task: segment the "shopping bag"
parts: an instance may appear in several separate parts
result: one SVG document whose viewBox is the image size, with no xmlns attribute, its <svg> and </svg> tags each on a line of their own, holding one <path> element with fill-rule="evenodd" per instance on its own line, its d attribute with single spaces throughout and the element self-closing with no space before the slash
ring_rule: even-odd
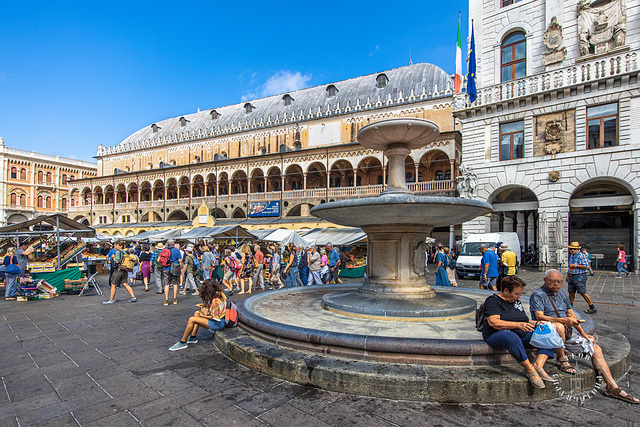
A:
<svg viewBox="0 0 640 427">
<path fill-rule="evenodd" d="M 564 348 L 564 344 L 562 339 L 558 333 L 556 327 L 552 322 L 547 323 L 536 326 L 531 338 L 530 343 L 534 347 L 542 349 Z"/>
</svg>

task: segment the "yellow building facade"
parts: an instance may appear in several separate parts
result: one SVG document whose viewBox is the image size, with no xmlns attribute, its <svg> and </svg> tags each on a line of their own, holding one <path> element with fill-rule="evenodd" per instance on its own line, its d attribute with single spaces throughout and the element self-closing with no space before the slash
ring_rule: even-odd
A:
<svg viewBox="0 0 640 427">
<path fill-rule="evenodd" d="M 369 123 L 391 117 L 417 117 L 431 120 L 440 126 L 441 134 L 438 140 L 426 147 L 413 151 L 406 163 L 406 177 L 410 188 L 420 194 L 455 195 L 455 182 L 461 158 L 461 136 L 453 115 L 453 81 L 443 70 L 431 64 L 416 64 L 379 73 L 190 114 L 154 123 L 133 134 L 114 147 L 98 147 L 97 160 L 98 176 L 74 181 L 70 189 L 72 203 L 70 217 L 92 225 L 101 232 L 113 235 L 131 235 L 160 225 L 172 227 L 181 222 L 186 228 L 203 201 L 210 210 L 211 216 L 223 222 L 240 221 L 248 228 L 280 228 L 286 223 L 289 228 L 311 228 L 319 225 L 319 220 L 309 215 L 310 208 L 318 204 L 345 198 L 375 196 L 385 188 L 387 170 L 384 154 L 363 148 L 356 141 L 357 130 Z M 272 220 L 267 224 L 259 210 L 267 207 Z"/>
<path fill-rule="evenodd" d="M 80 179 L 94 179 L 97 175 L 96 164 L 72 159 L 64 158 L 6 147 L 3 138 L 0 138 L 0 160 L 2 169 L 0 181 L 0 198 L 3 202 L 0 211 L 0 223 L 4 225 L 22 222 L 44 214 L 61 213 L 67 213 L 75 202 L 70 196 L 69 189 L 73 180 Z"/>
</svg>

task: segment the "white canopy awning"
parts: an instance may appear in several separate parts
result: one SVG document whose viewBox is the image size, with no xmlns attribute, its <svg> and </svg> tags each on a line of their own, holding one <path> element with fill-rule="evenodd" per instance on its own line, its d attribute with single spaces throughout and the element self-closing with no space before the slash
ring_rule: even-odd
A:
<svg viewBox="0 0 640 427">
<path fill-rule="evenodd" d="M 279 242 L 283 248 L 287 244 L 293 243 L 297 246 L 303 245 L 307 246 L 315 242 L 301 237 L 297 232 L 293 230 L 289 230 L 277 229 L 268 235 L 263 237 L 262 236 L 262 240 L 267 241 Z"/>
<path fill-rule="evenodd" d="M 178 238 L 182 240 L 190 240 L 208 238 L 251 238 L 255 238 L 255 236 L 243 227 L 236 225 L 230 226 L 204 227 L 193 228 Z"/>
<path fill-rule="evenodd" d="M 343 246 L 350 245 L 361 242 L 366 242 L 367 236 L 361 228 L 316 228 L 311 230 L 303 236 L 306 240 L 315 241 L 315 244 L 320 245 L 325 245 L 330 242 L 335 246 Z"/>
<path fill-rule="evenodd" d="M 162 241 L 173 238 L 177 238 L 181 235 L 184 230 L 180 229 L 171 229 L 167 230 L 152 230 L 146 231 L 137 235 L 124 237 L 123 240 L 130 241 L 138 242 L 145 241 L 155 242 Z"/>
</svg>

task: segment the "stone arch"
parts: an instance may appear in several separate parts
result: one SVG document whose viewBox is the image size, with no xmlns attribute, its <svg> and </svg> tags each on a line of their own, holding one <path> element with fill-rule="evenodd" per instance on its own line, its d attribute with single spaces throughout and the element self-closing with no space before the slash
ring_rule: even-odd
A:
<svg viewBox="0 0 640 427">
<path fill-rule="evenodd" d="M 286 168 L 285 173 L 285 182 L 284 189 L 285 191 L 298 190 L 303 190 L 303 171 L 300 165 L 296 164 L 291 164 Z"/>
<path fill-rule="evenodd" d="M 101 186 L 96 186 L 93 191 L 93 203 L 97 205 L 104 204 L 104 194 L 103 190 Z M 85 189 L 85 193 L 83 194 L 83 198 L 84 198 L 86 202 L 86 190 L 88 189 Z M 89 203 L 85 203 L 87 204 L 91 204 L 90 200 Z"/>
<path fill-rule="evenodd" d="M 568 241 L 577 241 L 591 253 L 604 254 L 604 268 L 613 269 L 618 254 L 617 246 L 621 244 L 625 246 L 628 261 L 635 270 L 637 268 L 638 226 L 635 218 L 633 208 L 637 205 L 638 196 L 634 188 L 624 181 L 615 177 L 598 177 L 586 181 L 575 187 L 569 199 Z"/>
<path fill-rule="evenodd" d="M 220 195 L 228 195 L 229 191 L 230 185 L 227 172 L 221 172 L 219 175 L 219 185 L 218 183 Z"/>
<path fill-rule="evenodd" d="M 141 183 L 140 190 L 140 198 L 141 202 L 148 202 L 152 200 L 153 198 L 153 192 L 151 184 L 149 181 L 144 181 Z"/>
<path fill-rule="evenodd" d="M 178 198 L 182 199 L 183 198 L 189 198 L 190 194 L 191 186 L 189 178 L 185 176 L 182 176 L 179 181 L 178 194 Z"/>
<path fill-rule="evenodd" d="M 127 199 L 127 193 L 125 184 L 118 184 L 116 187 L 116 194 L 115 192 L 116 199 L 116 203 L 126 203 Z"/>
<path fill-rule="evenodd" d="M 286 217 L 292 217 L 309 216 L 309 211 L 313 206 L 314 205 L 303 203 L 291 207 L 288 211 L 287 210 Z"/>
<path fill-rule="evenodd" d="M 226 214 L 223 209 L 219 208 L 212 208 L 210 211 L 210 215 L 215 218 L 226 218 Z"/>
<path fill-rule="evenodd" d="M 189 219 L 185 212 L 181 210 L 174 210 L 174 211 L 170 213 L 167 217 L 167 221 L 186 221 Z"/>
<path fill-rule="evenodd" d="M 164 200 L 165 196 L 164 193 L 165 189 L 164 182 L 160 179 L 156 179 L 153 185 L 153 199 L 154 201 L 159 200 Z"/>
<path fill-rule="evenodd" d="M 272 191 L 278 192 L 282 190 L 281 186 L 282 177 L 282 173 L 280 167 L 274 166 L 268 169 L 266 180 L 266 186 L 270 191 L 274 192 Z"/>
<path fill-rule="evenodd" d="M 90 223 L 88 219 L 83 215 L 79 215 L 73 218 L 74 220 L 75 221 L 84 225 L 90 225 Z"/>
<path fill-rule="evenodd" d="M 113 204 L 115 201 L 115 194 L 114 187 L 111 185 L 107 185 L 104 190 L 104 204 Z"/>
<path fill-rule="evenodd" d="M 215 173 L 210 173 L 207 175 L 206 188 L 206 195 L 209 196 L 215 196 L 216 194 L 216 177 Z"/>
<path fill-rule="evenodd" d="M 177 180 L 173 177 L 168 179 L 166 186 L 167 200 L 171 200 L 179 198 L 178 197 L 178 187 Z"/>
<path fill-rule="evenodd" d="M 192 197 L 204 197 L 206 193 L 205 192 L 205 184 L 203 176 L 199 174 L 197 174 L 193 176 L 192 181 L 192 186 L 191 190 L 192 194 Z"/>
<path fill-rule="evenodd" d="M 537 250 L 539 245 L 539 203 L 537 195 L 530 189 L 524 186 L 518 185 L 506 185 L 495 190 L 490 196 L 488 200 L 492 205 L 494 209 L 491 215 L 489 229 L 492 232 L 517 232 L 522 248 L 526 253 L 531 246 Z"/>
<path fill-rule="evenodd" d="M 23 222 L 28 221 L 28 219 L 25 215 L 17 213 L 10 215 L 7 219 L 7 224 L 17 224 Z"/>
<path fill-rule="evenodd" d="M 377 157 L 367 156 L 360 161 L 357 168 L 358 170 L 358 174 L 357 185 L 369 186 L 374 185 L 383 185 L 383 171 L 381 162 Z"/>
<path fill-rule="evenodd" d="M 343 159 L 339 159 L 332 164 L 330 168 L 330 187 L 334 188 L 339 187 L 348 187 L 350 181 L 353 186 L 353 166 L 349 160 Z"/>
<path fill-rule="evenodd" d="M 316 161 L 310 164 L 307 169 L 307 177 L 306 188 L 308 189 L 327 188 L 327 173 L 325 164 Z"/>
<path fill-rule="evenodd" d="M 231 194 L 247 194 L 247 176 L 245 170 L 236 170 L 233 174 L 230 182 L 231 190 Z"/>
<path fill-rule="evenodd" d="M 423 154 L 419 161 L 418 170 L 418 174 L 416 182 L 423 182 L 445 180 L 452 180 L 452 175 L 450 159 L 446 152 L 438 149 L 432 149 Z"/>
<path fill-rule="evenodd" d="M 246 218 L 246 214 L 242 208 L 238 207 L 233 211 L 232 218 Z"/>
<path fill-rule="evenodd" d="M 250 187 L 252 193 L 262 193 L 266 191 L 266 181 L 263 170 L 260 168 L 255 168 L 251 173 L 251 183 Z"/>
<path fill-rule="evenodd" d="M 161 216 L 156 212 L 152 211 L 150 211 L 146 213 L 141 217 L 141 222 L 161 222 L 162 220 Z"/>
</svg>

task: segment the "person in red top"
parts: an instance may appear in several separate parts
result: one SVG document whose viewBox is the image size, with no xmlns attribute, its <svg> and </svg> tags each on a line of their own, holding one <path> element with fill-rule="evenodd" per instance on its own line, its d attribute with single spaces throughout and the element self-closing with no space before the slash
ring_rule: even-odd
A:
<svg viewBox="0 0 640 427">
<path fill-rule="evenodd" d="M 259 288 L 263 290 L 265 289 L 265 286 L 263 276 L 264 255 L 260 248 L 261 247 L 257 244 L 253 246 L 255 252 L 253 257 L 255 270 L 254 272 L 253 279 L 254 288 Z"/>
<path fill-rule="evenodd" d="M 619 255 L 618 253 L 617 262 L 617 269 L 618 273 L 616 277 L 617 278 L 621 278 L 622 276 L 621 275 L 623 271 L 628 277 L 630 273 L 625 268 L 626 263 L 626 259 L 625 246 L 623 245 L 618 245 Z"/>
</svg>

